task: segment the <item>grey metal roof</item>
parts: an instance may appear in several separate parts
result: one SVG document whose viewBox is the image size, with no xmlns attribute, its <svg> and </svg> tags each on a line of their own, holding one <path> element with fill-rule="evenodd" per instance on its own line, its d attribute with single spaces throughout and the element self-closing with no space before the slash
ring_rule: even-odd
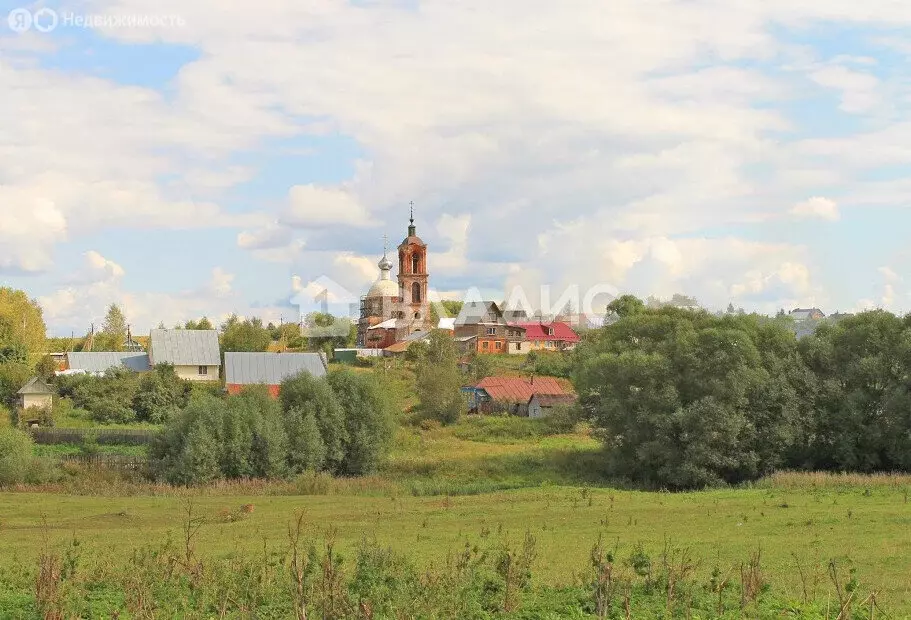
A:
<svg viewBox="0 0 911 620">
<path fill-rule="evenodd" d="M 177 366 L 221 366 L 218 336 L 216 330 L 153 329 L 150 336 L 150 351 L 152 364 L 168 363 Z"/>
<path fill-rule="evenodd" d="M 316 377 L 324 377 L 327 373 L 327 362 L 320 353 L 259 353 L 225 352 L 225 370 L 226 384 L 245 385 L 254 385 L 258 384 L 273 385 L 279 384 L 285 379 L 305 371 Z"/>
<path fill-rule="evenodd" d="M 42 395 L 53 394 L 53 391 L 43 380 L 36 376 L 30 379 L 16 394 L 22 395 L 33 394 Z"/>
<path fill-rule="evenodd" d="M 149 355 L 145 353 L 125 352 L 68 352 L 67 357 L 67 368 L 77 370 L 82 370 L 92 373 L 102 373 L 112 368 L 124 367 L 135 372 L 144 372 L 150 369 Z"/>
<path fill-rule="evenodd" d="M 505 324 L 506 322 L 499 307 L 495 302 L 487 301 L 469 302 L 464 303 L 455 322 L 455 326 L 459 326 L 481 324 Z"/>
</svg>

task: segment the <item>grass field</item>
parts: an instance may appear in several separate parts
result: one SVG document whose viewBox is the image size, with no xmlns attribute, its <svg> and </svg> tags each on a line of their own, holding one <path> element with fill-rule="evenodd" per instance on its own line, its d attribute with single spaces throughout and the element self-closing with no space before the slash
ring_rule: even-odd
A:
<svg viewBox="0 0 911 620">
<path fill-rule="evenodd" d="M 128 494 L 100 479 L 66 493 L 0 493 L 0 569 L 34 565 L 45 536 L 60 549 L 75 536 L 88 563 L 125 560 L 137 546 L 178 536 L 185 517 L 183 495 L 192 495 L 196 514 L 206 519 L 198 538 L 200 552 L 217 557 L 283 547 L 289 524 L 301 510 L 314 536 L 334 527 L 340 548 L 349 554 L 365 536 L 402 553 L 418 563 L 435 561 L 470 542 L 518 541 L 530 530 L 539 542 L 535 579 L 551 585 L 568 583 L 587 566 L 589 552 L 600 536 L 625 559 L 639 543 L 655 557 L 667 543 L 690 550 L 699 563 L 699 577 L 708 580 L 714 568 L 735 572 L 754 552 L 761 551 L 764 572 L 777 590 L 797 598 L 806 587 L 812 599 L 827 596 L 832 587 L 825 570 L 832 559 L 846 571 L 854 567 L 863 588 L 880 591 L 880 602 L 897 617 L 911 616 L 911 477 L 781 474 L 750 488 L 672 494 L 599 487 L 599 444 L 585 434 L 546 436 L 540 424 L 526 419 L 467 420 L 451 428 L 400 428 L 394 450 L 380 474 L 367 479 L 335 481 L 324 476 L 283 483 L 246 483 L 184 492 L 160 486 L 130 486 Z M 250 503 L 255 511 L 236 522 L 239 507 Z"/>
<path fill-rule="evenodd" d="M 798 560 L 807 574 L 808 586 L 822 597 L 831 587 L 824 570 L 832 558 L 845 567 L 855 567 L 863 587 L 879 591 L 882 604 L 900 617 L 911 612 L 911 534 L 911 510 L 905 489 L 889 485 L 782 488 L 773 481 L 765 488 L 670 494 L 562 487 L 548 487 L 458 497 L 368 496 L 227 496 L 194 498 L 195 512 L 206 520 L 199 534 L 199 552 L 212 555 L 260 552 L 264 546 L 278 548 L 286 544 L 288 525 L 300 510 L 315 533 L 334 527 L 341 550 L 348 552 L 365 536 L 421 562 L 437 559 L 471 541 L 508 539 L 519 541 L 527 529 L 537 537 L 539 551 L 535 577 L 551 584 L 567 583 L 585 567 L 589 550 L 601 535 L 625 557 L 639 544 L 656 557 L 666 542 L 689 549 L 700 562 L 698 570 L 707 581 L 714 567 L 729 571 L 761 549 L 764 570 L 775 587 L 797 598 L 802 587 L 797 568 Z M 59 547 L 74 537 L 81 542 L 83 558 L 125 559 L 131 550 L 169 535 L 179 537 L 184 507 L 179 497 L 88 497 L 4 492 L 0 497 L 0 544 L 4 550 L 0 565 L 34 564 L 45 535 Z M 251 503 L 256 509 L 242 521 L 233 522 L 226 516 Z"/>
</svg>

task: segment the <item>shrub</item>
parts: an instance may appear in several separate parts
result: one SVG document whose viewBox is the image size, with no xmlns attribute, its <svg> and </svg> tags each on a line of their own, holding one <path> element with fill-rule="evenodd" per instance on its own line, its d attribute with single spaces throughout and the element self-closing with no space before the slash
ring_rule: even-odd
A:
<svg viewBox="0 0 911 620">
<path fill-rule="evenodd" d="M 0 428 L 0 486 L 6 486 L 25 482 L 33 466 L 33 442 L 28 434 L 15 428 Z"/>
<path fill-rule="evenodd" d="M 163 423 L 181 409 L 187 405 L 192 388 L 189 381 L 184 381 L 177 376 L 172 365 L 166 364 L 158 364 L 152 371 L 142 376 L 139 383 L 138 389 L 132 401 L 133 408 L 139 420 L 157 424 Z"/>
<path fill-rule="evenodd" d="M 341 473 L 349 475 L 363 475 L 375 472 L 382 457 L 387 451 L 393 435 L 394 423 L 391 405 L 385 392 L 375 376 L 355 373 L 349 370 L 343 370 L 329 374 L 328 380 L 344 412 L 346 429 L 348 437 L 345 452 L 345 457 Z"/>
<path fill-rule="evenodd" d="M 307 436 L 308 430 L 305 426 L 307 417 L 312 417 L 318 429 L 322 445 L 322 462 L 319 466 L 335 473 L 341 473 L 344 469 L 346 449 L 349 440 L 348 429 L 344 419 L 346 414 L 328 381 L 314 377 L 308 373 L 301 373 L 282 382 L 280 395 L 284 416 L 286 432 L 291 443 L 291 456 L 288 462 L 293 471 L 300 472 L 308 468 L 301 465 L 306 462 L 316 462 L 315 454 L 308 455 L 306 451 L 320 448 L 309 442 L 313 439 Z M 304 451 L 300 457 L 294 453 L 298 450 Z"/>
<path fill-rule="evenodd" d="M 286 472 L 288 445 L 279 405 L 262 389 L 248 389 L 239 395 L 219 398 L 203 394 L 194 395 L 186 408 L 171 419 L 150 447 L 150 462 L 152 469 L 158 476 L 176 484 L 204 483 L 221 478 L 255 477 L 272 478 L 283 476 Z"/>
</svg>

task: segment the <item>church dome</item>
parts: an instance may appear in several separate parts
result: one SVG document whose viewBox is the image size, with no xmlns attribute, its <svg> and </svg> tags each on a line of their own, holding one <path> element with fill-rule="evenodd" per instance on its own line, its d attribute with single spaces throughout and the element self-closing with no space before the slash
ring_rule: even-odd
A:
<svg viewBox="0 0 911 620">
<path fill-rule="evenodd" d="M 368 298 L 393 297 L 398 297 L 399 293 L 399 287 L 397 283 L 391 279 L 390 272 L 394 265 L 387 257 L 384 252 L 383 258 L 379 261 L 378 266 L 381 271 L 380 277 L 370 288 L 367 295 Z"/>
<path fill-rule="evenodd" d="M 391 280 L 381 278 L 372 285 L 368 292 L 367 297 L 371 298 L 386 297 L 398 297 L 399 293 L 399 288 L 397 283 Z"/>
</svg>

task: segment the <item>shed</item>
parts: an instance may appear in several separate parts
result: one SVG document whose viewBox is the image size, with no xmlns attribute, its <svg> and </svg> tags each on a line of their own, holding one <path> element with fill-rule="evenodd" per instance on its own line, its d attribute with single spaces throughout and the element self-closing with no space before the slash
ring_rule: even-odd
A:
<svg viewBox="0 0 911 620">
<path fill-rule="evenodd" d="M 225 366 L 226 388 L 229 394 L 238 394 L 245 386 L 256 385 L 267 385 L 273 398 L 279 395 L 281 382 L 285 379 L 306 372 L 316 377 L 325 377 L 328 369 L 328 361 L 323 353 L 255 353 L 225 352 Z"/>
<path fill-rule="evenodd" d="M 92 374 L 102 374 L 111 368 L 124 368 L 136 372 L 145 372 L 150 370 L 149 354 L 142 352 L 70 352 L 66 354 L 67 360 L 67 369 L 81 371 Z"/>
<path fill-rule="evenodd" d="M 17 393 L 19 397 L 19 406 L 24 410 L 31 408 L 50 410 L 53 405 L 53 400 L 54 390 L 44 381 L 37 376 L 30 379 Z"/>
<path fill-rule="evenodd" d="M 549 414 L 553 407 L 563 405 L 572 405 L 576 400 L 575 394 L 564 394 L 560 395 L 554 394 L 534 394 L 529 401 L 527 408 L 529 418 L 540 418 Z"/>
</svg>

